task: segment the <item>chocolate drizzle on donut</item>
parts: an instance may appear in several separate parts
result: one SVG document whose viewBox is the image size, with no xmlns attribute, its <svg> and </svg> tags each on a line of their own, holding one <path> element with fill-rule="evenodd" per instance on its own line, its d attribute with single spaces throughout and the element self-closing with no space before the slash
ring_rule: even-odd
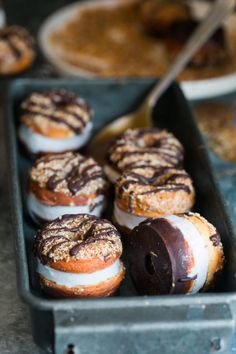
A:
<svg viewBox="0 0 236 354">
<path fill-rule="evenodd" d="M 86 158 L 78 153 L 67 153 L 56 155 L 47 155 L 37 160 L 35 165 L 30 172 L 30 179 L 38 184 L 42 188 L 46 188 L 51 191 L 62 192 L 68 195 L 75 196 L 86 192 L 87 188 L 90 194 L 93 193 L 97 195 L 103 194 L 107 187 L 107 182 L 102 169 L 92 158 Z"/>
<path fill-rule="evenodd" d="M 211 242 L 212 240 L 213 246 L 214 246 L 216 247 L 220 245 L 221 243 L 221 239 L 219 234 L 217 233 L 216 233 L 211 236 L 210 237 Z"/>
<path fill-rule="evenodd" d="M 111 256 L 120 256 L 122 251 L 122 247 L 119 234 L 115 227 L 108 221 L 104 219 L 99 219 L 94 216 L 86 214 L 81 214 L 77 215 L 65 215 L 47 224 L 37 233 L 35 243 L 35 254 L 44 265 L 50 262 L 65 261 L 73 259 L 92 259 L 97 257 L 108 258 Z"/>
<path fill-rule="evenodd" d="M 183 148 L 179 141 L 170 133 L 164 130 L 160 130 L 156 128 L 150 129 L 138 129 L 128 130 L 123 134 L 114 142 L 109 151 L 107 156 L 108 162 L 113 168 L 119 171 L 123 171 L 129 169 L 142 165 L 159 167 L 163 166 L 174 167 L 181 166 L 183 159 Z"/>
<path fill-rule="evenodd" d="M 99 220 L 98 222 L 94 222 L 91 226 L 86 232 L 83 237 L 83 243 L 80 243 L 80 244 L 73 247 L 70 251 L 70 255 L 72 256 L 76 256 L 79 252 L 82 249 L 86 246 L 95 242 L 93 236 L 96 231 L 96 228 L 98 224 L 103 225 L 108 223 L 104 220 Z M 106 237 L 113 234 L 114 232 L 114 227 L 107 226 L 106 228 L 102 228 L 99 234 L 96 238 L 96 241 L 100 241 L 104 240 L 108 242 L 114 243 L 114 241 L 112 240 L 106 239 Z"/>
<path fill-rule="evenodd" d="M 0 42 L 3 41 L 8 45 L 12 53 L 16 60 L 20 59 L 25 53 L 26 49 L 32 51 L 32 55 L 34 56 L 34 42 L 32 38 L 28 32 L 23 28 L 18 26 L 9 26 L 2 29 L 0 29 Z"/>
<path fill-rule="evenodd" d="M 33 93 L 22 103 L 21 108 L 22 120 L 26 125 L 31 120 L 35 120 L 40 117 L 50 122 L 58 123 L 59 127 L 61 125 L 65 126 L 75 134 L 80 134 L 83 130 L 90 119 L 91 112 L 89 107 L 87 103 L 83 100 L 77 97 L 72 93 L 62 89 L 54 89 L 48 91 Z"/>
<path fill-rule="evenodd" d="M 137 168 L 128 171 L 123 174 L 117 182 L 116 190 L 117 192 L 117 197 L 121 199 L 125 193 L 129 194 L 130 198 L 139 195 L 145 195 L 155 193 L 159 193 L 163 191 L 184 191 L 188 194 L 192 192 L 192 187 L 190 178 L 188 174 L 183 170 L 178 170 L 171 168 L 165 167 L 157 168 L 150 166 L 146 168 Z"/>
</svg>

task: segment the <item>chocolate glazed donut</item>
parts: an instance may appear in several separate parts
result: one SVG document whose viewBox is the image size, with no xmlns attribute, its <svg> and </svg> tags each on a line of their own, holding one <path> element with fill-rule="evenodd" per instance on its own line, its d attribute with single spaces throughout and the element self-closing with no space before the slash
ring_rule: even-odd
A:
<svg viewBox="0 0 236 354">
<path fill-rule="evenodd" d="M 12 75 L 16 74 L 25 70 L 32 65 L 35 58 L 35 43 L 33 39 L 29 33 L 23 28 L 19 26 L 7 26 L 0 30 L 0 75 Z"/>
<path fill-rule="evenodd" d="M 129 129 L 116 140 L 111 147 L 108 153 L 107 160 L 107 164 L 105 167 L 105 171 L 109 179 L 113 182 L 115 182 L 123 172 L 136 167 L 142 166 L 143 168 L 151 166 L 156 167 L 181 167 L 184 153 L 181 143 L 169 132 L 155 128 L 149 129 Z"/>
<path fill-rule="evenodd" d="M 176 216 L 172 215 L 161 218 L 152 219 L 148 219 L 135 228 L 129 237 L 128 254 L 131 275 L 138 290 L 141 294 L 155 295 L 172 294 L 193 294 L 199 291 L 207 290 L 214 282 L 215 276 L 222 269 L 224 260 L 222 244 L 221 245 L 220 237 L 215 228 L 197 213 L 189 213 Z"/>
<path fill-rule="evenodd" d="M 124 227 L 128 230 L 131 230 L 141 222 L 150 217 L 158 217 L 164 215 L 182 213 L 190 210 L 194 204 L 195 196 L 195 192 L 191 178 L 185 170 L 166 167 L 153 167 L 155 166 L 144 167 L 140 166 L 129 170 L 123 173 L 116 183 L 115 188 L 115 199 L 113 217 L 116 224 L 120 227 Z"/>
<path fill-rule="evenodd" d="M 90 113 L 90 108 L 84 100 L 76 98 L 74 94 L 63 89 L 54 89 L 38 93 L 34 93 L 28 97 L 26 101 L 23 102 L 21 106 L 22 120 L 26 122 L 30 119 L 32 119 L 33 114 L 37 113 L 49 121 L 57 123 L 64 125 L 69 129 L 76 134 L 81 133 L 87 122 L 86 119 L 89 116 L 83 117 L 85 116 L 79 114 L 74 110 L 74 106 L 79 108 L 87 113 Z M 70 118 L 72 119 L 66 119 L 67 114 Z M 60 111 L 60 114 L 57 112 Z"/>
<path fill-rule="evenodd" d="M 35 164 L 31 169 L 29 173 L 29 184 L 27 200 L 28 211 L 33 219 L 40 219 L 46 221 L 52 220 L 64 214 L 72 214 L 87 213 L 98 216 L 102 214 L 106 204 L 106 195 L 108 184 L 102 169 L 92 158 L 85 157 L 78 153 L 69 152 L 67 153 L 52 155 L 46 155 L 37 160 Z"/>
<path fill-rule="evenodd" d="M 63 89 L 54 89 L 41 92 L 35 92 L 28 96 L 21 104 L 21 124 L 19 128 L 19 139 L 31 154 L 57 153 L 79 149 L 87 142 L 91 134 L 92 126 L 91 118 L 92 114 L 90 107 L 83 99 L 74 95 L 74 94 Z"/>
<path fill-rule="evenodd" d="M 122 245 L 120 240 L 120 236 L 116 229 L 109 221 L 86 214 L 79 214 L 77 215 L 65 215 L 47 224 L 37 233 L 34 247 L 37 260 L 37 272 L 39 276 L 40 283 L 44 291 L 55 297 L 95 297 L 108 296 L 115 292 L 119 286 L 124 276 L 125 270 L 120 259 L 122 251 Z"/>
</svg>

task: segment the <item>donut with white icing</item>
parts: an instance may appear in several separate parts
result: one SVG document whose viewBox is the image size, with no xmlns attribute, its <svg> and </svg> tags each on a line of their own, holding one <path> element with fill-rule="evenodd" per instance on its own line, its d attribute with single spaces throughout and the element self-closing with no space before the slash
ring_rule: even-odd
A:
<svg viewBox="0 0 236 354">
<path fill-rule="evenodd" d="M 39 223 L 52 220 L 64 214 L 71 214 L 86 213 L 100 217 L 105 207 L 106 200 L 105 196 L 107 191 L 108 183 L 105 175 L 101 167 L 91 158 L 85 157 L 78 153 L 72 152 L 68 152 L 62 154 L 46 155 L 38 159 L 29 172 L 27 203 L 29 213 L 34 220 Z"/>
<path fill-rule="evenodd" d="M 193 294 L 201 291 L 205 291 L 214 285 L 216 276 L 222 270 L 224 262 L 224 254 L 220 236 L 215 227 L 204 218 L 196 213 L 185 213 L 187 214 L 170 215 L 144 221 L 131 232 L 129 239 L 129 250 L 128 254 L 130 265 L 130 271 L 134 282 L 140 293 L 149 295 L 178 294 Z"/>
<path fill-rule="evenodd" d="M 36 55 L 35 48 L 35 44 L 34 40 L 27 30 L 19 26 L 7 26 L 0 29 L 0 76 L 15 75 L 29 68 L 32 64 L 34 60 Z"/>
<path fill-rule="evenodd" d="M 34 155 L 49 153 L 59 153 L 67 151 L 77 150 L 84 146 L 90 138 L 92 129 L 91 115 L 91 110 L 87 103 L 81 98 L 75 96 L 74 94 L 63 89 L 53 89 L 48 91 L 38 92 L 34 92 L 27 97 L 21 104 L 21 111 L 19 133 L 19 139 L 30 153 Z"/>
<path fill-rule="evenodd" d="M 115 187 L 115 198 L 113 216 L 115 223 L 122 229 L 127 232 L 131 230 L 141 222 L 150 217 L 157 217 L 163 215 L 181 213 L 188 211 L 192 208 L 195 198 L 195 192 L 191 178 L 185 170 L 166 167 L 158 167 L 151 166 L 147 167 L 137 167 L 124 172 L 117 181 Z"/>
<path fill-rule="evenodd" d="M 120 259 L 122 252 L 122 245 L 119 234 L 115 227 L 108 221 L 88 214 L 80 214 L 78 215 L 65 215 L 45 225 L 36 235 L 34 248 L 37 259 L 37 271 L 43 290 L 54 297 L 62 298 L 67 297 L 99 297 L 108 296 L 114 293 L 118 288 L 124 277 L 125 271 L 122 261 Z"/>
<path fill-rule="evenodd" d="M 125 132 L 113 143 L 108 152 L 107 159 L 107 163 L 104 169 L 109 179 L 114 183 L 124 171 L 136 167 L 146 167 L 148 166 L 161 167 L 165 166 L 170 167 L 181 167 L 183 160 L 183 148 L 180 142 L 170 133 L 165 130 L 161 130 L 157 128 L 142 128 L 140 129 L 130 129 Z"/>
</svg>

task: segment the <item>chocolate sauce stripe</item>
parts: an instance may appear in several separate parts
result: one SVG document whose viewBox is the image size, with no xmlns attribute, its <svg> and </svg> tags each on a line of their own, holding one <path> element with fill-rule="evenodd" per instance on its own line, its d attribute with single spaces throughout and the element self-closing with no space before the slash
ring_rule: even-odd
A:
<svg viewBox="0 0 236 354">
<path fill-rule="evenodd" d="M 83 170 L 82 168 L 81 174 L 85 174 L 92 169 L 96 167 L 97 167 L 99 166 L 95 163 L 90 164 L 92 165 L 86 166 Z"/>
<path fill-rule="evenodd" d="M 113 244 L 116 242 L 105 237 L 101 238 L 95 238 L 87 239 L 86 241 L 82 242 L 79 244 L 70 249 L 70 253 L 69 251 L 70 256 L 76 256 L 79 252 L 80 251 L 87 246 L 92 244 L 96 242 L 103 241 L 109 242 Z M 106 236 L 105 232 L 103 236 Z"/>
<path fill-rule="evenodd" d="M 140 150 L 124 152 L 119 154 L 118 158 L 114 160 L 116 161 L 113 161 L 117 164 L 123 160 L 124 160 L 131 156 L 137 156 L 135 157 L 142 156 L 143 159 L 144 158 L 144 154 L 152 155 L 157 156 L 155 155 L 159 155 L 159 151 L 157 148 L 156 150 L 152 149 L 140 149 Z"/>
<path fill-rule="evenodd" d="M 152 190 L 139 193 L 141 195 L 146 195 L 154 193 L 158 193 L 164 191 L 170 192 L 174 191 L 173 192 L 180 190 L 184 190 L 187 194 L 191 193 L 190 187 L 184 184 L 178 184 L 180 185 L 172 186 L 174 185 L 166 186 L 162 186 Z"/>
<path fill-rule="evenodd" d="M 66 125 L 68 127 L 77 134 L 81 133 L 82 129 L 82 127 L 76 127 L 71 124 L 62 118 L 56 117 L 52 115 L 47 114 L 42 112 L 38 113 L 37 114 L 49 120 L 62 124 Z M 26 113 L 24 114 L 29 114 L 34 116 L 36 114 L 33 112 L 29 111 Z"/>
<path fill-rule="evenodd" d="M 57 249 L 58 250 L 62 246 L 66 244 L 68 244 L 68 239 L 67 241 L 63 241 L 56 244 L 51 247 L 48 251 L 46 255 L 49 259 Z"/>
<path fill-rule="evenodd" d="M 42 162 L 43 161 L 45 161 L 45 163 L 50 163 L 50 162 L 55 160 L 56 161 L 65 160 L 65 158 L 64 154 L 60 155 L 48 155 L 44 156 L 38 160 L 37 159 L 36 166 Z"/>
<path fill-rule="evenodd" d="M 12 52 L 16 59 L 18 59 L 23 55 L 22 51 L 18 48 L 16 44 L 11 38 L 10 36 L 8 39 L 8 45 L 10 48 Z"/>
<path fill-rule="evenodd" d="M 89 113 L 90 109 L 90 108 L 88 104 L 81 98 L 77 97 L 71 92 L 69 92 L 63 89 L 54 89 L 46 91 L 40 92 L 40 95 L 51 100 L 55 105 L 58 105 L 62 107 L 64 105 L 73 105 L 78 106 L 83 109 L 86 109 Z M 57 96 L 57 99 L 55 99 L 55 96 Z"/>
<path fill-rule="evenodd" d="M 100 225 L 109 224 L 107 220 L 99 219 L 95 216 L 90 215 L 90 218 L 83 220 L 75 227 L 71 227 L 66 226 L 60 227 L 54 228 L 50 230 L 56 231 L 60 230 L 60 232 L 70 232 L 72 233 L 80 231 L 80 230 L 88 224 L 90 224 L 92 221 L 98 225 L 98 224 Z M 70 221 L 71 217 L 70 215 L 64 215 L 60 218 L 64 221 L 66 221 L 68 218 Z"/>
<path fill-rule="evenodd" d="M 45 247 L 49 244 L 51 243 L 49 242 L 55 242 L 55 240 L 58 240 L 63 239 L 68 242 L 68 239 L 65 237 L 61 235 L 57 235 L 55 236 L 51 236 L 47 238 L 41 240 L 41 242 L 35 247 L 37 247 L 37 251 L 36 251 L 38 255 L 42 253 L 44 247 Z M 37 242 L 37 237 L 36 240 Z"/>
<path fill-rule="evenodd" d="M 22 108 L 22 112 L 25 114 L 40 114 L 44 116 L 48 116 L 50 118 L 52 116 L 59 119 L 58 113 L 60 113 L 74 117 L 76 120 L 80 122 L 83 127 L 87 124 L 87 120 L 83 117 L 77 113 L 72 110 L 72 107 L 76 108 L 77 103 L 68 103 L 64 108 L 58 103 L 53 102 L 53 99 L 51 103 L 51 104 L 55 104 L 57 110 L 55 111 L 51 109 L 50 103 L 46 104 L 42 102 L 36 102 L 31 99 L 29 99 Z M 54 115 L 50 115 L 51 112 L 53 114 L 54 111 L 55 113 Z M 39 95 L 38 100 L 40 100 L 40 96 Z M 60 118 L 64 121 L 63 117 Z M 82 109 L 81 105 L 79 108 Z M 46 97 L 47 99 L 47 96 L 43 96 Z"/>
<path fill-rule="evenodd" d="M 4 28 L 4 27 L 0 29 L 0 40 L 3 39 L 7 39 L 10 37 L 16 37 L 20 40 L 24 40 L 28 45 L 32 45 L 33 43 L 33 41 L 31 37 L 27 31 L 20 27 L 16 25 L 14 26 L 8 27 Z"/>
<path fill-rule="evenodd" d="M 179 173 L 180 174 L 176 173 L 174 174 L 173 174 L 166 179 L 165 182 L 166 183 L 168 183 L 174 180 L 177 184 L 179 183 L 175 180 L 177 180 L 181 178 L 182 181 L 182 179 L 186 180 L 190 178 L 187 174 L 186 172 L 186 174 L 182 173 L 183 174 Z"/>
<path fill-rule="evenodd" d="M 75 156 L 73 156 L 66 161 L 62 168 L 66 169 L 67 165 L 72 165 L 72 167 L 64 177 L 58 177 L 56 173 L 50 176 L 45 186 L 50 190 L 54 191 L 61 182 L 66 181 L 68 190 L 74 195 L 86 186 L 91 181 L 100 179 L 104 179 L 105 177 L 103 173 L 100 168 L 95 170 L 96 167 L 100 167 L 96 164 L 92 162 L 89 166 L 85 166 L 80 172 L 79 170 L 82 163 L 86 161 L 86 157 L 81 159 L 74 165 L 73 161 Z M 102 192 L 104 190 L 97 189 L 96 192 L 98 191 Z"/>
<path fill-rule="evenodd" d="M 153 158 L 157 157 L 157 160 L 166 162 L 171 164 L 172 165 L 176 165 L 179 160 L 175 158 L 177 157 L 170 156 L 170 157 L 164 154 L 155 152 L 151 151 L 153 152 L 148 153 L 148 159 L 150 159 L 153 155 Z M 125 161 L 130 155 L 127 155 L 119 159 L 116 159 L 115 164 L 119 165 L 123 164 L 125 169 L 127 169 L 127 163 L 125 163 Z M 134 154 L 132 154 L 133 156 L 136 155 L 136 162 L 138 159 L 138 155 L 144 162 L 146 159 L 142 152 L 137 152 Z"/>
<path fill-rule="evenodd" d="M 208 238 L 212 241 L 214 247 L 216 247 L 220 245 L 221 243 L 221 239 L 219 234 L 217 233 L 216 233 L 212 235 Z"/>
<path fill-rule="evenodd" d="M 150 193 L 160 192 L 164 190 L 170 191 L 171 190 L 180 190 L 182 189 L 189 193 L 191 192 L 190 187 L 186 184 L 181 182 L 175 181 L 179 178 L 183 179 L 189 179 L 188 175 L 184 173 L 175 173 L 163 180 L 159 181 L 160 185 L 156 184 L 154 184 L 158 182 L 158 178 L 160 179 L 161 175 L 161 173 L 156 175 L 159 177 L 152 178 L 146 178 L 135 173 L 131 172 L 127 172 L 124 178 L 129 180 L 124 180 L 121 184 L 118 189 L 118 193 L 119 197 L 122 197 L 124 193 L 130 186 L 134 185 L 141 186 L 145 186 L 143 187 L 149 186 L 150 188 L 156 186 L 157 188 L 147 191 L 140 193 L 137 191 L 139 190 L 134 191 L 135 194 L 152 194 Z M 165 175 L 163 175 L 164 179 Z M 130 177 L 131 179 L 127 179 L 129 178 Z"/>
<path fill-rule="evenodd" d="M 71 193 L 75 195 L 79 191 L 85 187 L 88 183 L 94 180 L 96 180 L 100 178 L 103 178 L 103 176 L 102 172 L 98 172 L 100 173 L 96 173 L 90 176 L 84 176 L 79 179 L 74 180 L 72 179 L 68 181 L 68 189 L 69 189 Z"/>
</svg>

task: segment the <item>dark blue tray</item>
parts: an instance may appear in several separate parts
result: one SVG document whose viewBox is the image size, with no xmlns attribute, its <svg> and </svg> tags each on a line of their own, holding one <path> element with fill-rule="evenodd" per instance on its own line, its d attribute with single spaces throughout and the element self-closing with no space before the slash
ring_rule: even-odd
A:
<svg viewBox="0 0 236 354">
<path fill-rule="evenodd" d="M 234 329 L 234 311 L 236 296 L 236 266 L 235 241 L 225 208 L 215 182 L 205 146 L 196 126 L 187 103 L 177 85 L 172 85 L 155 107 L 153 118 L 155 125 L 172 131 L 183 144 L 186 152 L 185 167 L 192 176 L 197 193 L 196 209 L 217 227 L 222 237 L 227 261 L 224 273 L 214 292 L 189 296 L 138 296 L 128 275 L 117 297 L 104 299 L 92 300 L 55 300 L 47 298 L 39 289 L 33 264 L 32 249 L 33 236 L 36 231 L 24 212 L 24 197 L 27 173 L 32 162 L 26 159 L 19 150 L 16 132 L 19 102 L 30 92 L 55 87 L 62 87 L 73 91 L 89 101 L 95 112 L 95 130 L 118 116 L 131 110 L 137 106 L 154 83 L 154 80 L 71 80 L 44 80 L 20 79 L 10 84 L 6 94 L 6 138 L 8 146 L 9 178 L 11 191 L 12 219 L 16 243 L 16 255 L 19 290 L 22 297 L 29 305 L 32 313 L 32 325 L 35 341 L 49 352 L 65 353 L 69 345 L 73 344 L 78 353 L 110 354 L 117 353 L 126 354 L 141 353 L 179 353 L 204 354 L 213 351 L 228 354 Z"/>
</svg>

